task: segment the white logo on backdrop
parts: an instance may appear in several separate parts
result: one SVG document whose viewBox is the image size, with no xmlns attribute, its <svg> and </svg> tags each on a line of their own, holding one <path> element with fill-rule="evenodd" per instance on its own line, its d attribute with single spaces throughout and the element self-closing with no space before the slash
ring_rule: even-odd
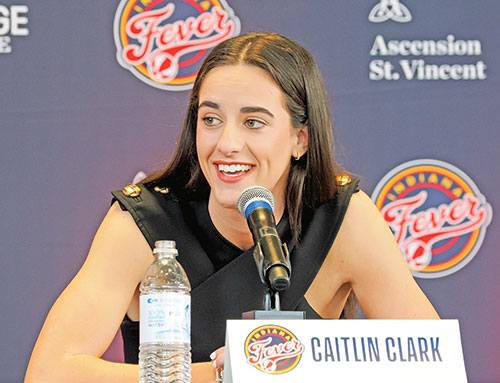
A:
<svg viewBox="0 0 500 383">
<path fill-rule="evenodd" d="M 29 30 L 26 25 L 27 25 L 29 21 L 27 15 L 29 8 L 25 5 L 12 5 L 8 6 L 0 4 L 0 53 L 12 53 L 12 36 L 29 36 Z"/>
<path fill-rule="evenodd" d="M 412 16 L 410 12 L 406 6 L 401 4 L 399 0 L 380 0 L 380 3 L 374 6 L 370 13 L 368 18 L 370 22 L 377 23 L 384 22 L 391 19 L 396 22 L 404 23 L 412 20 Z"/>
</svg>

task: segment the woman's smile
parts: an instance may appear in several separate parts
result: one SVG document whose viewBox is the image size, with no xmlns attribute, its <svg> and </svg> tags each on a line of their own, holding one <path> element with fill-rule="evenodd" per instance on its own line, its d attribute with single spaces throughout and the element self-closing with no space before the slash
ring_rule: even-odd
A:
<svg viewBox="0 0 500 383">
<path fill-rule="evenodd" d="M 213 163 L 216 168 L 218 176 L 221 181 L 230 183 L 234 182 L 238 182 L 242 180 L 246 176 L 251 173 L 252 169 L 254 169 L 254 166 L 250 164 L 238 162 L 217 161 Z"/>
</svg>

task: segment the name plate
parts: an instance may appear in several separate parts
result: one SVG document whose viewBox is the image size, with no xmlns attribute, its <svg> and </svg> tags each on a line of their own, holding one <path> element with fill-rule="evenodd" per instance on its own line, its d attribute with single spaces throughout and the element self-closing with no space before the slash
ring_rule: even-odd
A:
<svg viewBox="0 0 500 383">
<path fill-rule="evenodd" d="M 227 320 L 224 383 L 269 382 L 399 382 L 442 382 L 467 383 L 458 320 Z"/>
</svg>

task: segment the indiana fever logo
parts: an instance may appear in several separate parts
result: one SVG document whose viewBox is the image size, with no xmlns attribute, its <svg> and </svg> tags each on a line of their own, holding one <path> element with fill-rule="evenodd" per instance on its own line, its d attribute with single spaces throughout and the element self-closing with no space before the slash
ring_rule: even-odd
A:
<svg viewBox="0 0 500 383">
<path fill-rule="evenodd" d="M 266 325 L 258 328 L 249 334 L 245 342 L 245 352 L 248 363 L 265 373 L 276 374 L 286 373 L 296 367 L 299 362 L 305 346 L 288 330 L 280 326 Z"/>
<path fill-rule="evenodd" d="M 191 88 L 202 60 L 207 54 L 209 49 L 240 32 L 240 21 L 224 0 L 121 0 L 115 15 L 114 26 L 114 35 L 118 62 L 142 81 L 154 87 L 166 90 L 183 90 Z"/>
<path fill-rule="evenodd" d="M 407 162 L 391 170 L 378 184 L 373 193 L 372 198 L 393 232 L 413 275 L 423 278 L 436 278 L 451 274 L 459 270 L 469 263 L 479 250 L 492 217 L 491 207 L 472 180 L 461 170 L 445 162 L 426 159 Z"/>
</svg>

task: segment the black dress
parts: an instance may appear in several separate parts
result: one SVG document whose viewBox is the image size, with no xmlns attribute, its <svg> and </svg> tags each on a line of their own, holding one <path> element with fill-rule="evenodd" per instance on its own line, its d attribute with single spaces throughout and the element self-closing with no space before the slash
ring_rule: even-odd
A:
<svg viewBox="0 0 500 383">
<path fill-rule="evenodd" d="M 192 201 L 184 201 L 156 184 L 139 185 L 140 194 L 132 196 L 123 189 L 112 193 L 123 209 L 129 211 L 151 247 L 158 240 L 175 240 L 179 254 L 177 258 L 185 270 L 191 283 L 191 342 L 193 362 L 208 361 L 210 353 L 224 345 L 226 319 L 241 319 L 241 313 L 263 308 L 263 299 L 266 289 L 260 280 L 253 257 L 253 248 L 243 251 L 222 237 L 213 224 L 209 216 L 207 199 Z M 304 295 L 320 268 L 339 230 L 352 193 L 357 191 L 357 180 L 339 188 L 336 197 L 313 211 L 303 210 L 301 241 L 297 246 L 292 239 L 286 213 L 277 226 L 282 241 L 287 243 L 290 253 L 292 271 L 290 288 L 280 296 L 282 310 L 305 311 L 308 319 L 317 319 L 321 317 L 308 305 Z M 139 324 L 126 317 L 121 325 L 126 363 L 138 363 Z"/>
</svg>

